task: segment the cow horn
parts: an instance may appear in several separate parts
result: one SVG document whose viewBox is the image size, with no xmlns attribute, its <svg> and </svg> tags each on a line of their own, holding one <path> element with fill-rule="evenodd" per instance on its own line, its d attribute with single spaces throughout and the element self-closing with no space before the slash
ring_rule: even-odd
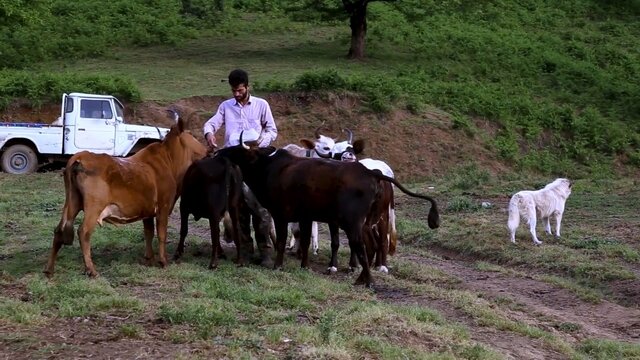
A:
<svg viewBox="0 0 640 360">
<path fill-rule="evenodd" d="M 177 123 L 179 119 L 179 115 L 177 111 L 174 109 L 167 109 L 167 111 L 171 113 L 173 117 L 175 122 Z"/>
<path fill-rule="evenodd" d="M 347 132 L 349 135 L 348 140 L 347 140 L 349 144 L 352 144 L 353 138 L 353 133 L 350 129 L 346 128 L 343 131 Z"/>
<path fill-rule="evenodd" d="M 249 150 L 250 148 L 250 147 L 246 145 L 243 141 L 243 135 L 244 131 L 243 131 L 240 133 L 239 142 L 242 146 L 245 149 Z"/>
<path fill-rule="evenodd" d="M 317 128 L 316 129 L 314 133 L 316 139 L 319 139 L 321 135 L 320 134 L 319 132 L 323 125 L 321 125 Z"/>
</svg>

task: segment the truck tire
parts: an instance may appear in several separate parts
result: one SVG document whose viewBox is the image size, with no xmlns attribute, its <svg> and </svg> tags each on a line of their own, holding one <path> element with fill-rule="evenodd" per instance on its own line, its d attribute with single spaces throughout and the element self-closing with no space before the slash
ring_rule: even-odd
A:
<svg viewBox="0 0 640 360">
<path fill-rule="evenodd" d="M 18 144 L 9 146 L 2 154 L 1 161 L 2 170 L 7 173 L 16 174 L 26 174 L 34 172 L 37 168 L 38 164 L 38 159 L 36 154 L 32 148 L 26 145 Z"/>
</svg>

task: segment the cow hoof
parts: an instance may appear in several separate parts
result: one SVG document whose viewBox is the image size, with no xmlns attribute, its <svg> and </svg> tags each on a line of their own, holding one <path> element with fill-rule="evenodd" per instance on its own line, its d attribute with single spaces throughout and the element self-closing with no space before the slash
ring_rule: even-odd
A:
<svg viewBox="0 0 640 360">
<path fill-rule="evenodd" d="M 45 276 L 47 279 L 51 279 L 52 278 L 54 273 L 52 272 L 54 271 L 44 270 L 43 272 Z"/>
<path fill-rule="evenodd" d="M 534 241 L 534 245 L 541 245 L 542 243 L 542 241 Z"/>
<path fill-rule="evenodd" d="M 149 267 L 153 266 L 155 262 L 155 258 L 154 257 L 148 258 L 150 257 L 144 257 L 144 262 L 143 260 L 144 265 L 149 266 Z"/>
<path fill-rule="evenodd" d="M 377 270 L 382 273 L 388 274 L 389 272 L 388 268 L 385 266 L 380 266 Z"/>
<path fill-rule="evenodd" d="M 318 250 L 317 249 L 313 251 L 313 255 L 317 256 L 318 254 Z"/>
<path fill-rule="evenodd" d="M 84 273 L 87 276 L 91 278 L 95 278 L 99 276 L 98 272 L 86 269 Z"/>
<path fill-rule="evenodd" d="M 333 266 L 327 268 L 327 273 L 329 274 L 333 274 L 337 272 L 337 268 Z"/>
<path fill-rule="evenodd" d="M 209 266 L 209 270 L 216 270 L 218 266 L 217 264 L 210 264 Z"/>
</svg>

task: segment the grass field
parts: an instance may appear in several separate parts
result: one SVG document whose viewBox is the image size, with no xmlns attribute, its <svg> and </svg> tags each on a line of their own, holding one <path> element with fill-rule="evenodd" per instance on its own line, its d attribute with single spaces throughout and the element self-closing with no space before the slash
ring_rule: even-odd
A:
<svg viewBox="0 0 640 360">
<path fill-rule="evenodd" d="M 101 276 L 94 280 L 85 278 L 78 243 L 62 249 L 53 281 L 41 275 L 63 201 L 63 183 L 58 172 L 16 177 L 0 173 L 0 329 L 0 355 L 11 357 L 27 354 L 32 358 L 69 357 L 100 353 L 113 357 L 236 358 L 439 358 L 491 359 L 498 358 L 623 358 L 640 356 L 640 347 L 632 344 L 638 337 L 640 246 L 636 235 L 640 225 L 634 207 L 640 196 L 632 181 L 612 181 L 605 184 L 584 181 L 576 184 L 568 203 L 561 240 L 542 238 L 545 244 L 535 248 L 523 228 L 518 234 L 518 245 L 509 244 L 505 227 L 507 195 L 520 181 L 494 181 L 463 191 L 447 187 L 447 183 L 436 183 L 434 193 L 443 208 L 442 227 L 434 232 L 425 226 L 426 204 L 404 196 L 398 196 L 399 253 L 392 258 L 390 275 L 375 274 L 375 293 L 352 285 L 356 275 L 346 272 L 348 245 L 340 249 L 340 272 L 333 277 L 323 274 L 329 253 L 326 230 L 321 232 L 321 253 L 312 260 L 312 271 L 300 270 L 296 259 L 288 257 L 284 272 L 251 266 L 240 268 L 225 260 L 217 271 L 207 271 L 209 242 L 205 222 L 192 223 L 185 259 L 164 269 L 142 266 L 143 244 L 141 223 L 117 227 L 108 225 L 97 230 L 92 239 L 93 257 Z M 177 244 L 177 216 L 171 220 L 169 251 Z M 412 184 L 412 188 L 424 192 L 426 185 Z M 490 208 L 479 207 L 480 201 L 492 202 Z M 235 249 L 226 248 L 229 257 Z"/>
</svg>

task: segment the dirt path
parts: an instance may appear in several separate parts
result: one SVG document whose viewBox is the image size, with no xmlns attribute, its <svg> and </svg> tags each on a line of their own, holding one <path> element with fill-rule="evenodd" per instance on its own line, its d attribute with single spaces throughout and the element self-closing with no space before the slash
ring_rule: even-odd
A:
<svg viewBox="0 0 640 360">
<path fill-rule="evenodd" d="M 498 303 L 511 319 L 541 328 L 571 343 L 576 343 L 587 338 L 600 338 L 637 343 L 640 339 L 640 309 L 626 307 L 607 301 L 596 304 L 584 302 L 568 291 L 531 278 L 516 277 L 497 272 L 488 272 L 475 269 L 471 260 L 456 259 L 446 255 L 439 259 L 408 254 L 404 259 L 430 266 L 460 280 L 454 287 L 478 294 L 483 298 Z M 542 340 L 528 338 L 512 332 L 502 331 L 480 326 L 465 313 L 446 301 L 417 297 L 406 294 L 399 294 L 397 290 L 379 289 L 379 297 L 386 301 L 424 305 L 438 310 L 448 319 L 462 323 L 470 329 L 471 339 L 489 345 L 508 358 L 520 359 L 524 358 L 535 359 L 565 358 L 565 355 L 555 352 L 542 344 Z M 564 332 L 557 329 L 570 326 L 571 331 Z"/>
</svg>

